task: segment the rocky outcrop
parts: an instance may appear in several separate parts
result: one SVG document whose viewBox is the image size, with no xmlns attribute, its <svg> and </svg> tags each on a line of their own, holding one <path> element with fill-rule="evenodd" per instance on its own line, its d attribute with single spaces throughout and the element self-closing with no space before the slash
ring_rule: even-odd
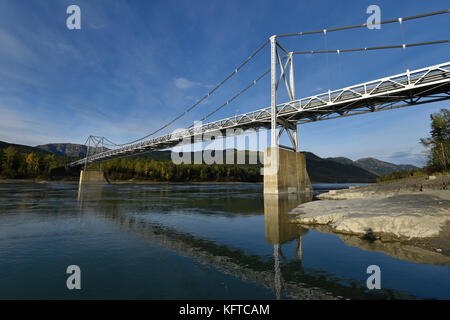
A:
<svg viewBox="0 0 450 320">
<path fill-rule="evenodd" d="M 301 205 L 291 211 L 294 215 L 291 221 L 303 224 L 312 224 L 327 225 L 337 232 L 343 233 L 386 238 L 404 238 L 408 239 L 438 236 L 441 231 L 441 227 L 450 219 L 450 200 L 448 196 L 448 191 L 436 191 L 431 193 L 419 193 L 399 195 L 385 198 L 352 199 L 339 201 L 327 200 L 310 202 Z"/>
<path fill-rule="evenodd" d="M 365 245 L 369 246 L 375 251 L 385 251 L 389 248 L 393 248 L 392 243 L 401 243 L 403 250 L 405 245 L 409 246 L 407 250 L 387 253 L 393 256 L 403 256 L 409 258 L 405 260 L 423 263 L 423 261 L 434 261 L 438 264 L 449 265 L 450 263 L 447 259 L 450 255 L 450 175 L 433 177 L 406 179 L 390 183 L 377 184 L 340 190 L 333 190 L 318 196 L 321 200 L 302 204 L 290 211 L 290 221 L 305 226 L 335 233 L 342 237 L 350 236 L 353 242 L 358 242 L 358 247 Z M 433 254 L 426 254 L 411 248 L 420 247 Z"/>
<path fill-rule="evenodd" d="M 381 198 L 390 197 L 396 195 L 416 193 L 431 191 L 440 191 L 445 190 L 450 196 L 450 176 L 442 176 L 422 178 L 412 178 L 394 182 L 375 184 L 367 186 L 357 187 L 350 187 L 349 189 L 335 190 L 330 191 L 317 196 L 317 198 L 325 200 L 339 200 L 356 199 Z M 441 196 L 445 196 L 444 192 Z"/>
</svg>

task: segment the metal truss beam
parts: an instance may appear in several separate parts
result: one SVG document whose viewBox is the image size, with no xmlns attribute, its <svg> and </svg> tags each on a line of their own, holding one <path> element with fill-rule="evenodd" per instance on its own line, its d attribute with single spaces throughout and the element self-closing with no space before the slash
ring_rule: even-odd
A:
<svg viewBox="0 0 450 320">
<path fill-rule="evenodd" d="M 68 166 L 79 166 L 95 162 L 174 147 L 180 143 L 186 143 L 195 136 L 207 133 L 220 132 L 223 136 L 230 129 L 272 129 L 272 139 L 275 139 L 275 146 L 278 145 L 278 135 L 276 130 L 280 125 L 286 129 L 294 128 L 298 124 L 350 116 L 358 114 L 380 111 L 450 99 L 450 62 L 444 63 L 391 76 L 305 98 L 290 101 L 276 105 L 276 90 L 271 102 L 275 104 L 265 108 L 196 126 L 116 149 L 109 150 L 92 155 L 78 161 L 73 162 Z M 295 129 L 293 133 L 293 140 L 297 142 L 294 148 L 298 150 L 298 136 Z M 276 70 L 272 75 L 272 86 L 276 80 Z M 293 81 L 289 81 L 289 85 L 294 96 Z M 243 132 L 239 130 L 232 134 L 240 134 Z M 274 49 L 276 58 L 276 45 Z"/>
</svg>

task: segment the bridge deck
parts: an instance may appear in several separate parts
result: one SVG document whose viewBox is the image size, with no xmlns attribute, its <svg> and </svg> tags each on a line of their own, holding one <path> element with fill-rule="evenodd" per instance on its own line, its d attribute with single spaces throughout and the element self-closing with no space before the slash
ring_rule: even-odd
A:
<svg viewBox="0 0 450 320">
<path fill-rule="evenodd" d="M 364 83 L 277 105 L 277 119 L 296 125 L 300 123 L 323 120 L 368 112 L 372 112 L 443 100 L 450 99 L 450 62 L 432 66 Z M 182 130 L 137 143 L 95 154 L 87 158 L 87 164 L 91 163 L 173 147 L 182 143 L 189 143 L 194 136 L 220 131 L 222 135 L 239 134 L 239 132 L 231 133 L 229 129 L 258 129 L 263 128 L 270 129 L 271 113 L 271 107 L 257 110 Z M 86 159 L 81 159 L 70 164 L 71 167 L 84 165 Z"/>
</svg>

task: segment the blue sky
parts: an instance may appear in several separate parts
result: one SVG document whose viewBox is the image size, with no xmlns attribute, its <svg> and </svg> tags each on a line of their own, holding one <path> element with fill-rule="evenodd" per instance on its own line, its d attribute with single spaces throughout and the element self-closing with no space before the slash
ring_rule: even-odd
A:
<svg viewBox="0 0 450 320">
<path fill-rule="evenodd" d="M 89 134 L 107 137 L 119 143 L 144 136 L 185 109 L 221 80 L 272 34 L 306 31 L 363 23 L 367 20 L 366 8 L 373 3 L 380 6 L 382 20 L 447 9 L 449 1 L 361 1 L 262 1 L 168 0 L 162 1 L 90 0 L 50 1 L 0 0 L 0 140 L 29 145 L 62 142 L 83 143 Z M 344 156 L 355 159 L 369 156 L 396 163 L 423 164 L 422 148 L 417 141 L 429 133 L 429 115 L 449 105 L 449 101 L 303 125 L 299 128 L 301 148 L 323 157 Z M 332 89 L 404 72 L 406 68 L 403 53 L 399 50 L 343 54 L 339 60 L 334 54 L 329 56 L 329 72 L 326 67 L 326 55 L 295 56 L 297 98 L 328 91 L 328 71 Z M 167 130 L 188 126 L 222 103 L 269 67 L 269 49 L 267 46 L 254 60 L 210 99 Z M 349 48 L 403 43 L 399 24 L 383 25 L 381 30 L 362 29 L 328 34 L 327 41 L 329 49 Z M 449 14 L 404 23 L 405 43 L 448 39 Z M 211 120 L 269 106 L 269 76 L 243 96 L 216 114 Z M 446 44 L 406 50 L 409 68 L 414 69 L 448 61 L 450 46 Z M 292 50 L 324 50 L 323 35 L 284 39 L 282 44 Z M 66 7 L 76 3 L 81 9 L 81 30 L 67 30 L 66 25 Z"/>
</svg>

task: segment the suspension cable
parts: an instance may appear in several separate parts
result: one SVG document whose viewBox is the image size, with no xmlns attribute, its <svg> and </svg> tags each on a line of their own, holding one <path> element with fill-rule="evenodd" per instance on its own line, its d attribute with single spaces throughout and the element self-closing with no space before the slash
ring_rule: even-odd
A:
<svg viewBox="0 0 450 320">
<path fill-rule="evenodd" d="M 328 50 L 320 50 L 300 51 L 296 51 L 292 54 L 314 54 L 333 53 L 337 53 L 339 54 L 345 52 L 354 52 L 361 51 L 378 50 L 399 48 L 408 47 L 412 47 L 437 44 L 449 43 L 450 39 L 446 40 L 442 40 L 426 42 L 407 44 L 384 46 L 371 47 L 359 48 L 346 49 Z M 239 92 L 220 106 L 198 121 L 203 121 L 205 120 L 226 106 L 258 82 L 266 75 L 271 71 L 268 69 L 245 88 Z M 109 142 L 110 145 L 119 147 L 125 145 L 133 143 L 144 139 L 149 136 L 148 136 L 130 143 L 123 144 L 119 144 L 115 143 L 109 139 L 105 137 L 105 141 Z M 287 57 L 283 57 L 282 61 L 283 60 Z M 190 128 L 194 125 L 192 125 L 188 128 Z"/>
<path fill-rule="evenodd" d="M 271 71 L 271 69 L 270 68 L 253 81 L 246 87 L 231 98 L 228 100 L 223 104 L 211 112 L 201 119 L 198 121 L 203 121 L 205 120 L 218 111 L 230 103 L 235 99 L 245 92 L 250 88 L 255 85 Z M 283 56 L 285 57 L 281 58 L 281 62 L 283 62 L 286 60 L 287 56 Z M 189 128 L 193 127 L 193 125 L 192 124 Z"/>
<path fill-rule="evenodd" d="M 450 8 L 445 10 L 437 11 L 403 18 L 401 19 L 404 21 L 412 20 L 432 16 L 442 14 L 450 13 Z M 341 31 L 351 29 L 359 28 L 369 26 L 365 23 L 356 25 L 334 28 L 327 29 L 327 32 Z M 311 31 L 294 33 L 282 34 L 276 36 L 278 37 L 285 37 L 302 35 L 317 34 L 322 33 L 323 29 L 321 30 Z M 398 22 L 398 19 L 392 19 L 383 21 L 371 23 L 370 25 L 386 24 Z"/>
<path fill-rule="evenodd" d="M 185 115 L 197 106 L 202 102 L 208 98 L 220 87 L 233 76 L 253 58 L 257 54 L 270 42 L 267 40 L 259 47 L 231 73 L 223 80 L 211 90 L 196 102 L 176 117 L 159 128 L 143 137 L 126 143 L 118 144 L 108 140 L 116 146 L 123 146 L 135 143 L 143 140 L 159 132 L 168 127 L 176 121 Z"/>
<path fill-rule="evenodd" d="M 117 144 L 108 139 L 104 138 L 112 145 L 120 147 L 141 141 L 163 130 L 188 113 L 205 100 L 233 76 L 257 54 L 270 42 L 267 40 L 259 47 L 230 74 L 223 80 L 205 95 L 179 115 L 156 130 L 141 138 L 125 143 Z M 399 45 L 352 49 L 330 50 L 326 47 L 326 50 L 312 51 L 301 51 L 293 52 L 293 54 L 307 54 L 343 52 L 349 52 L 373 50 L 399 48 L 403 48 L 406 55 L 406 47 L 436 44 L 450 42 L 450 40 L 441 40 L 436 41 Z M 326 40 L 326 32 L 342 31 L 356 28 L 367 27 L 367 23 L 362 24 L 322 30 L 303 32 L 284 34 L 277 35 L 277 37 L 285 37 L 301 35 L 325 33 L 325 42 Z M 403 18 L 393 19 L 371 23 L 371 25 L 395 23 L 396 22 L 405 21 L 427 17 L 442 14 L 450 13 L 450 9 L 447 9 Z M 206 119 L 213 114 L 228 104 L 255 84 L 271 70 L 269 70 L 264 73 L 248 86 L 230 99 L 225 103 L 203 118 L 202 121 Z M 331 80 L 329 75 L 329 86 Z"/>
<path fill-rule="evenodd" d="M 300 54 L 323 53 L 337 53 L 340 60 L 340 53 L 343 52 L 366 51 L 367 50 L 390 49 L 394 48 L 411 47 L 417 46 L 437 44 L 446 43 L 450 42 L 450 38 L 449 40 L 443 40 L 427 42 L 407 44 L 389 46 L 371 47 L 362 48 L 356 49 L 331 50 L 313 51 L 293 52 L 293 54 Z M 256 79 L 253 81 L 245 88 L 232 97 L 223 104 L 198 121 L 203 121 L 230 103 L 235 99 L 246 91 L 253 86 L 266 75 L 271 71 L 268 69 Z M 329 78 L 329 86 L 330 84 L 330 71 L 328 68 Z M 325 34 L 325 38 L 326 40 L 326 30 L 321 31 Z M 328 44 L 325 39 L 325 43 L 326 49 Z M 283 62 L 287 57 L 282 57 Z M 327 69 L 328 67 L 328 58 L 327 60 Z M 189 128 L 193 127 L 192 124 Z"/>
<path fill-rule="evenodd" d="M 200 120 L 200 121 L 204 121 L 205 120 L 218 111 L 230 103 L 254 85 L 271 71 L 271 69 L 268 69 L 256 79 L 253 81 L 245 88 L 239 92 L 220 106 L 211 112 L 201 119 Z"/>
<path fill-rule="evenodd" d="M 294 54 L 313 54 L 334 53 L 353 52 L 362 51 L 377 50 L 390 49 L 408 47 L 412 47 L 437 44 L 448 43 L 450 42 L 450 38 L 445 40 L 441 40 L 425 42 L 406 44 L 395 45 L 383 46 L 372 47 L 356 48 L 349 49 L 329 50 L 322 50 L 300 51 L 296 51 L 292 53 Z"/>
<path fill-rule="evenodd" d="M 329 29 L 326 29 L 318 31 L 302 32 L 295 34 L 287 34 L 277 35 L 277 37 L 283 37 L 297 35 L 320 33 L 324 33 L 325 49 L 327 50 L 315 51 L 293 52 L 293 54 L 327 53 L 327 57 L 328 83 L 331 87 L 331 77 L 328 58 L 328 53 L 338 52 L 339 57 L 341 52 L 361 51 L 372 50 L 396 48 L 403 48 L 406 55 L 406 47 L 436 44 L 450 42 L 450 40 L 444 40 L 419 43 L 405 44 L 403 30 L 402 28 L 403 43 L 402 45 L 390 46 L 375 47 L 355 49 L 333 50 L 328 50 L 327 37 L 327 32 L 330 32 L 344 30 L 360 27 L 364 27 L 368 24 L 363 24 L 361 25 L 357 25 L 345 27 Z M 449 13 L 450 9 L 438 11 L 408 17 L 383 21 L 382 21 L 377 24 L 384 24 L 398 22 L 410 20 L 432 16 L 440 14 Z M 267 74 L 271 71 L 269 69 L 248 86 L 226 102 L 204 117 L 199 121 L 203 121 L 230 103 L 236 98 L 247 90 Z M 277 43 L 277 44 L 283 51 L 287 51 Z M 193 126 L 192 124 L 189 128 Z"/>
</svg>

